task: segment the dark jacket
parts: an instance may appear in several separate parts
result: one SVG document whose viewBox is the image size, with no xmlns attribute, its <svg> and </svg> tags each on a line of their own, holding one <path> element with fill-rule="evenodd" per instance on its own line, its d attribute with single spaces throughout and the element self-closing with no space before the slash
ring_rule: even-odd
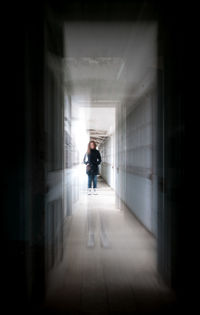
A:
<svg viewBox="0 0 200 315">
<path fill-rule="evenodd" d="M 89 162 L 90 168 L 91 169 L 89 170 L 88 172 L 86 167 L 86 173 L 89 175 L 95 175 L 99 174 L 99 168 L 98 166 L 101 162 L 101 157 L 100 152 L 96 149 L 91 149 L 91 150 L 90 154 L 85 153 L 83 161 L 86 166 Z"/>
</svg>

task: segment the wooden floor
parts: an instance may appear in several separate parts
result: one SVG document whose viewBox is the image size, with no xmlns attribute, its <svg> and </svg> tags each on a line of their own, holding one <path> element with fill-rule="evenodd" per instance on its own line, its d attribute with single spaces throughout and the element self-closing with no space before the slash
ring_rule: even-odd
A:
<svg viewBox="0 0 200 315">
<path fill-rule="evenodd" d="M 171 314 L 174 298 L 174 294 L 167 289 L 163 284 L 157 272 L 156 265 L 156 240 L 137 220 L 127 209 L 123 210 L 117 209 L 115 205 L 115 195 L 113 190 L 104 182 L 102 178 L 98 178 L 98 195 L 94 195 L 88 196 L 86 191 L 82 191 L 79 201 L 74 206 L 73 216 L 66 222 L 65 231 L 65 252 L 63 261 L 51 274 L 44 310 L 61 314 L 148 314 L 152 313 Z"/>
</svg>

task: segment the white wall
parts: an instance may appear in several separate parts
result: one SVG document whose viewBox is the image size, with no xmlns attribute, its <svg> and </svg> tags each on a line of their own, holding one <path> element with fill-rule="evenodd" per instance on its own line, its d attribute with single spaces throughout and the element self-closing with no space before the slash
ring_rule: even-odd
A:
<svg viewBox="0 0 200 315">
<path fill-rule="evenodd" d="M 114 144 L 114 134 L 113 134 L 109 136 L 99 148 L 100 154 L 101 152 L 102 161 L 100 169 L 100 173 L 101 175 L 105 180 L 108 184 L 110 186 L 114 189 L 115 187 L 115 172 L 114 149 L 115 151 Z"/>
<path fill-rule="evenodd" d="M 116 132 L 101 145 L 100 149 L 102 156 L 102 160 L 101 175 L 111 187 L 115 188 L 117 195 L 146 227 L 150 231 L 156 236 L 157 234 L 157 218 L 156 195 L 156 171 L 154 168 L 155 163 L 154 159 L 155 155 L 155 140 L 156 134 L 154 131 L 154 109 L 156 106 L 156 90 L 155 87 L 139 98 L 135 104 L 127 106 L 123 105 L 119 106 L 116 112 Z M 115 156 L 115 172 L 116 180 L 114 185 L 112 163 Z M 115 142 L 115 149 L 113 152 L 113 142 Z M 121 207 L 121 202 L 118 206 Z"/>
<path fill-rule="evenodd" d="M 144 96 L 128 114 L 126 121 L 126 143 L 127 147 L 126 152 L 126 188 L 125 201 L 128 206 L 149 230 L 153 233 L 152 216 L 152 182 L 151 178 L 152 170 L 152 145 L 153 141 L 152 134 L 152 95 L 150 94 Z"/>
</svg>

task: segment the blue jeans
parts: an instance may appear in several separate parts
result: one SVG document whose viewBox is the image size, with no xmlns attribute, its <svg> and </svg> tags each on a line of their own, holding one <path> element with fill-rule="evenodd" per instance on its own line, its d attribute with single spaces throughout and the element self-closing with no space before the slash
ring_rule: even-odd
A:
<svg viewBox="0 0 200 315">
<path fill-rule="evenodd" d="M 88 175 L 88 188 L 91 188 L 92 181 L 93 183 L 93 188 L 96 188 L 97 186 L 97 175 L 91 174 L 93 175 Z"/>
</svg>

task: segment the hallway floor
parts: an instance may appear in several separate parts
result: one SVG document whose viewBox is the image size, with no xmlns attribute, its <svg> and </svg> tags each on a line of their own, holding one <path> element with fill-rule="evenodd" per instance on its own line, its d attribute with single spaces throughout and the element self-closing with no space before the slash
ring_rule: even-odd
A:
<svg viewBox="0 0 200 315">
<path fill-rule="evenodd" d="M 45 306 L 45 310 L 55 310 L 57 314 L 131 314 L 158 313 L 166 314 L 170 313 L 175 298 L 173 292 L 169 291 L 163 284 L 156 270 L 156 240 L 138 221 L 128 209 L 122 210 L 116 208 L 115 201 L 115 193 L 104 181 L 101 177 L 98 177 L 98 195 L 87 195 L 86 190 L 81 192 L 79 201 L 74 206 L 73 215 L 67 220 L 65 226 L 65 249 L 64 258 L 61 264 L 51 272 Z"/>
</svg>

